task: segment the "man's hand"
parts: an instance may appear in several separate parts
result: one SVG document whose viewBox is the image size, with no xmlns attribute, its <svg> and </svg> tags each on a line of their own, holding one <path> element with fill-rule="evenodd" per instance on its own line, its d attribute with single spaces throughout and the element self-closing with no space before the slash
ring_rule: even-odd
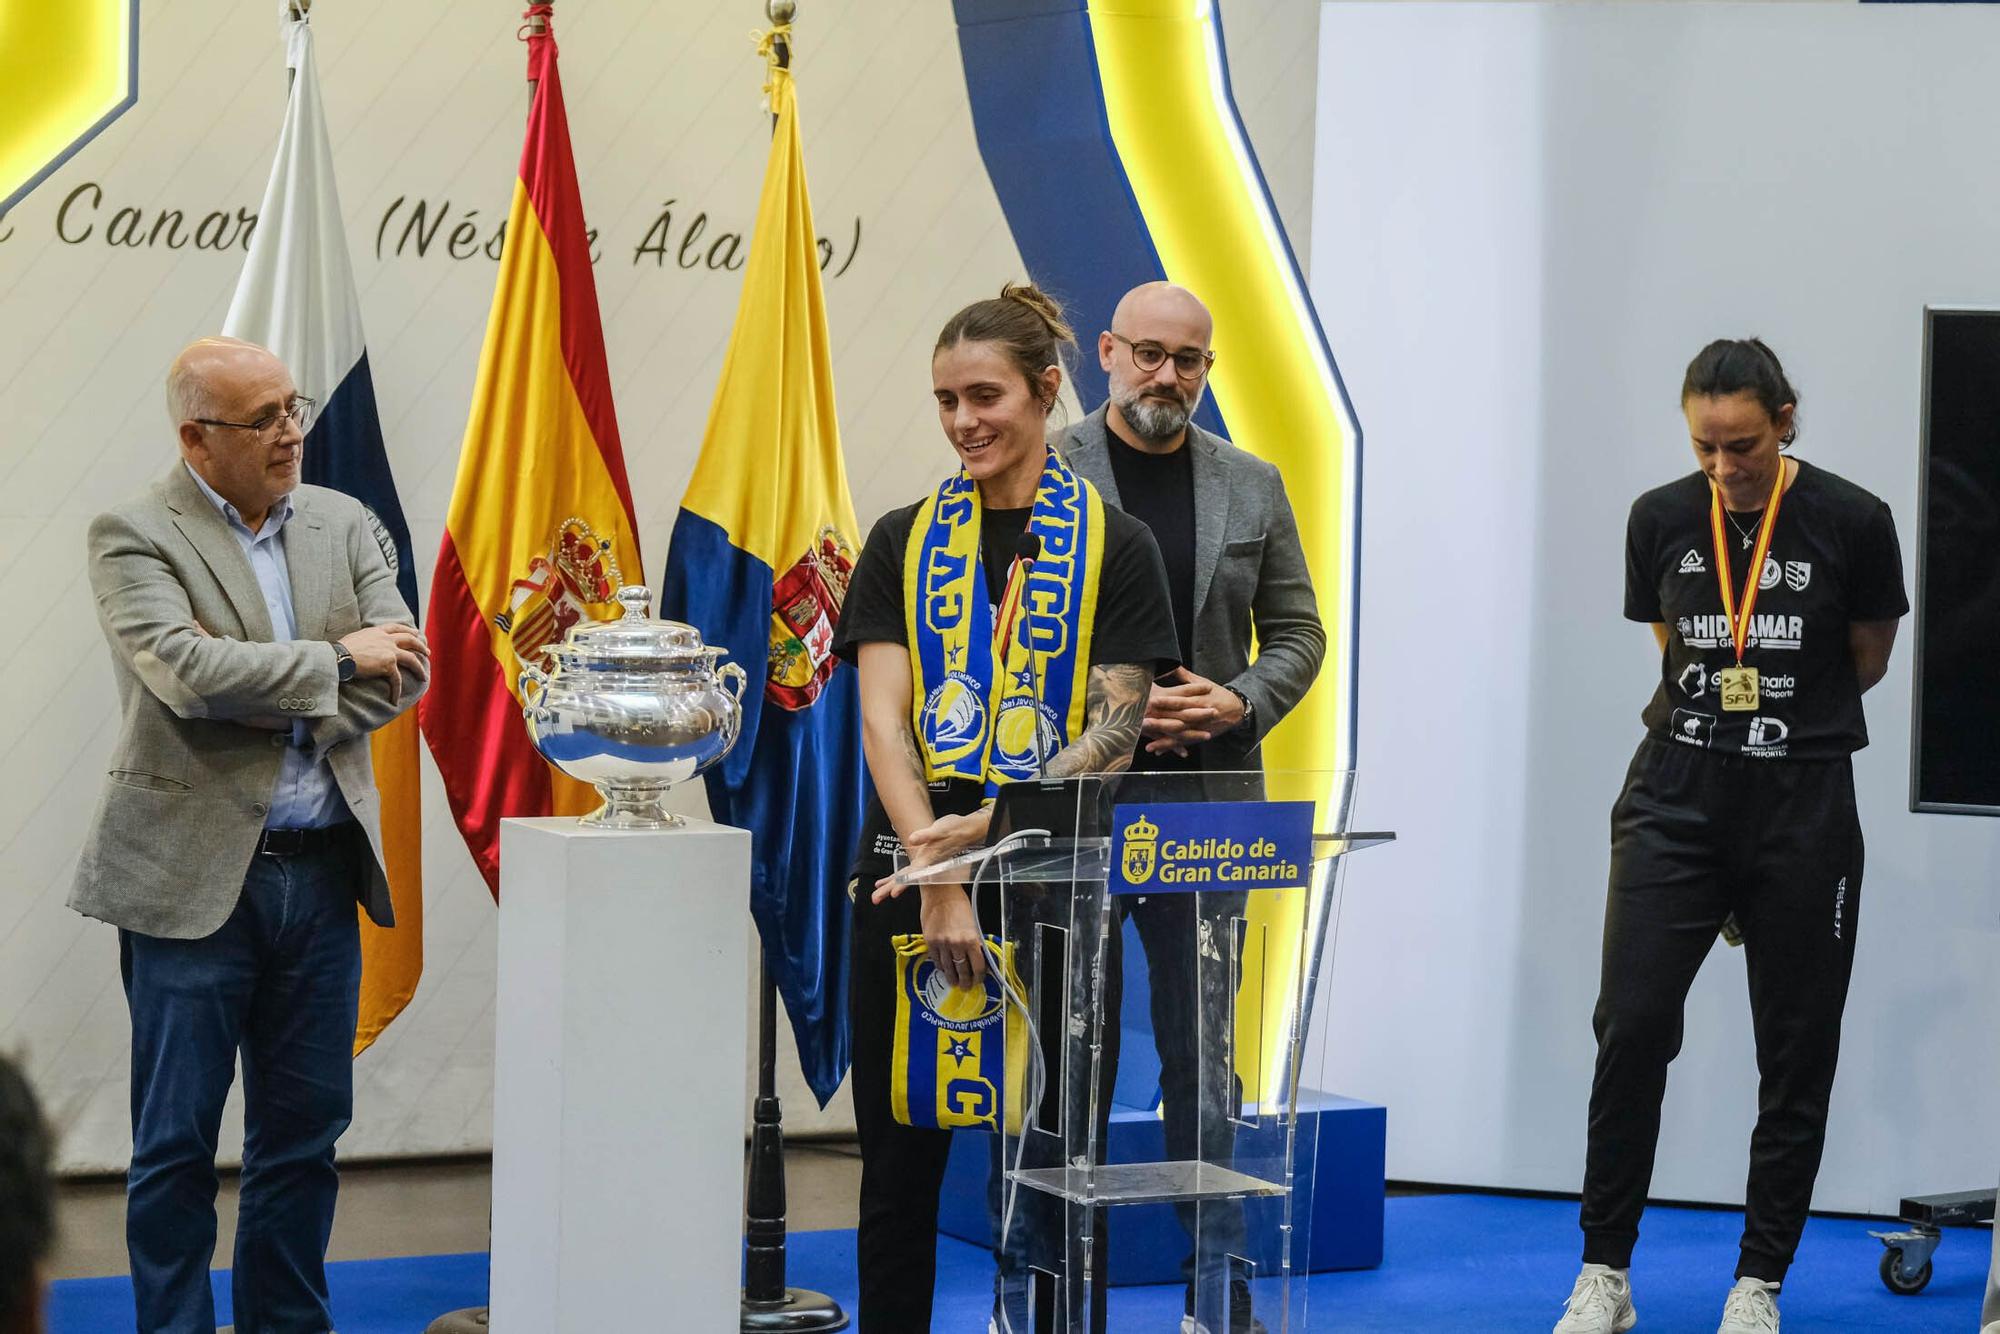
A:
<svg viewBox="0 0 2000 1334">
<path fill-rule="evenodd" d="M 1234 728 L 1243 720 L 1243 701 L 1232 690 L 1179 666 L 1169 677 L 1178 683 L 1164 686 L 1156 682 L 1149 693 L 1146 716 L 1141 729 L 1148 753 L 1186 755 L 1190 746 L 1206 742 Z"/>
<path fill-rule="evenodd" d="M 402 684 L 400 672 L 406 670 L 421 680 L 428 680 L 430 661 L 430 647 L 415 627 L 400 622 L 362 628 L 338 640 L 355 660 L 357 678 L 378 677 L 388 680 L 392 702 L 400 702 Z"/>
</svg>

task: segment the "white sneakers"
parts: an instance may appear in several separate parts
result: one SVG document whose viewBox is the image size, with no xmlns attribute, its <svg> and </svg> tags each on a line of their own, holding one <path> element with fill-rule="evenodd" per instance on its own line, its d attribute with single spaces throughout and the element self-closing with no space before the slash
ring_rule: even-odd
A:
<svg viewBox="0 0 2000 1334">
<path fill-rule="evenodd" d="M 1780 1334 L 1779 1314 L 1775 1299 L 1780 1285 L 1748 1277 L 1738 1279 L 1726 1298 L 1723 1317 L 1717 1334 Z"/>
<path fill-rule="evenodd" d="M 1631 1297 L 1628 1272 L 1596 1264 L 1585 1264 L 1575 1283 L 1564 1316 L 1555 1326 L 1552 1334 L 1622 1334 L 1638 1324 Z"/>
<path fill-rule="evenodd" d="M 1632 1302 L 1628 1272 L 1586 1263 L 1575 1283 L 1564 1314 L 1552 1334 L 1623 1334 L 1637 1326 L 1637 1316 Z M 1727 1297 L 1718 1334 L 1779 1334 L 1780 1328 L 1776 1297 L 1780 1285 L 1746 1277 L 1737 1280 Z"/>
</svg>

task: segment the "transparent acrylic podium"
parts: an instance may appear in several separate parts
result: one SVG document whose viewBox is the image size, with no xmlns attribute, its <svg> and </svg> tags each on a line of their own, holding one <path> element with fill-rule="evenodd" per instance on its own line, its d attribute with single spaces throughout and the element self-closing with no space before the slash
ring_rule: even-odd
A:
<svg viewBox="0 0 2000 1334">
<path fill-rule="evenodd" d="M 965 884 L 984 906 L 998 895 L 1001 942 L 1012 950 L 1013 994 L 1027 1012 L 1029 1053 L 1021 1088 L 1003 1090 L 994 1205 L 997 1263 L 1004 1282 L 994 1321 L 1002 1334 L 1094 1334 L 1105 1327 L 1110 1241 L 1120 1206 L 1171 1203 L 1181 1223 L 1187 1330 L 1226 1334 L 1248 1305 L 1272 1334 L 1304 1332 L 1317 1135 L 1300 1136 L 1299 1095 L 1323 1089 L 1324 1041 L 1311 1022 L 1318 981 L 1329 967 L 1344 854 L 1394 837 L 1348 831 L 1353 775 L 1343 772 L 1129 774 L 1013 784 L 1002 791 L 987 847 L 897 876 L 908 883 Z M 1159 1133 L 1129 1137 L 1151 1148 L 1113 1155 L 1108 1129 L 1121 1056 L 1160 1068 Z M 1143 945 L 1152 1024 L 1120 1029 L 1127 917 Z"/>
</svg>

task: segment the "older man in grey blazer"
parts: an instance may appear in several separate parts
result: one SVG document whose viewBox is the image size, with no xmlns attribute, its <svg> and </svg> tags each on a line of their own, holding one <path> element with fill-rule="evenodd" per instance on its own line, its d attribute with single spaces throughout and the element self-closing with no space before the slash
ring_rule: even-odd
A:
<svg viewBox="0 0 2000 1334">
<path fill-rule="evenodd" d="M 428 679 L 428 649 L 397 594 L 394 575 L 359 501 L 299 482 L 311 402 L 298 396 L 288 369 L 267 350 L 233 340 L 205 339 L 184 350 L 168 375 L 168 404 L 181 455 L 146 494 L 96 518 L 89 530 L 88 570 L 116 681 L 121 729 L 69 901 L 78 912 L 116 925 L 132 1027 L 133 1158 L 128 1179 L 127 1236 L 140 1334 L 212 1334 L 216 1325 L 208 1275 L 215 1243 L 216 1142 L 239 1052 L 245 1084 L 245 1137 L 233 1279 L 235 1328 L 243 1334 L 319 1334 L 332 1329 L 323 1264 L 338 1185 L 333 1146 L 352 1115 L 351 1061 L 360 966 L 357 902 L 382 926 L 393 926 L 367 735 L 416 702 Z"/>
<path fill-rule="evenodd" d="M 1222 774 L 1258 770 L 1261 740 L 1303 697 L 1319 674 L 1326 642 L 1293 512 L 1279 470 L 1192 423 L 1213 363 L 1211 316 L 1188 290 L 1162 282 L 1143 285 L 1122 297 L 1096 349 L 1109 378 L 1109 402 L 1065 433 L 1057 447 L 1075 470 L 1153 531 L 1167 570 L 1183 666 L 1153 686 L 1133 772 Z M 1162 1064 L 1163 1109 L 1169 1158 L 1228 1158 L 1241 1102 L 1241 1084 L 1219 1059 L 1200 1060 L 1194 1037 L 1215 1057 L 1227 1051 L 1228 996 L 1198 997 L 1193 960 L 1202 925 L 1219 932 L 1242 910 L 1244 896 L 1201 895 L 1205 924 L 1196 921 L 1192 895 L 1150 896 L 1128 907 L 1148 959 L 1154 1035 Z M 1208 1201 L 1202 1205 L 1197 1250 L 1182 1266 L 1191 1288 L 1182 1330 L 1190 1334 L 1260 1334 L 1244 1275 L 1224 1273 L 1229 1256 L 1246 1254 L 1241 1203 Z M 1211 778 L 1155 780 L 1185 790 L 1196 784 L 1211 798 L 1257 795 L 1260 784 Z M 1203 1272 L 1204 1308 L 1195 1311 L 1191 1282 Z M 1182 1222 L 1195 1233 L 1196 1208 L 1180 1206 Z"/>
</svg>

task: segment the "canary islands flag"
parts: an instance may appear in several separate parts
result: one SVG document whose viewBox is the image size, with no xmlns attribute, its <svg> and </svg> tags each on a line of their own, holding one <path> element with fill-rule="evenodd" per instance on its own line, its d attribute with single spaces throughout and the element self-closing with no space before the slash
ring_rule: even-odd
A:
<svg viewBox="0 0 2000 1334">
<path fill-rule="evenodd" d="M 306 21 L 284 17 L 280 25 L 292 82 L 275 161 L 245 264 L 224 324 L 225 334 L 266 346 L 287 364 L 299 392 L 320 404 L 303 450 L 303 481 L 344 491 L 361 501 L 414 624 L 418 598 L 409 534 L 386 454 L 372 383 L 315 66 L 312 29 Z M 396 926 L 380 929 L 361 913 L 363 964 L 355 1053 L 363 1051 L 406 1006 L 418 986 L 424 956 L 417 718 L 408 712 L 370 738 L 381 811 L 383 846 Z"/>
<path fill-rule="evenodd" d="M 746 691 L 741 737 L 727 758 L 704 776 L 712 814 L 753 834 L 751 908 L 763 939 L 765 962 L 790 1015 L 805 1077 L 823 1106 L 838 1088 L 848 1063 L 845 970 L 849 932 L 844 872 L 859 836 L 862 774 L 857 683 L 854 670 L 832 656 L 833 635 L 855 557 L 857 528 L 841 455 L 817 243 L 807 189 L 791 74 L 773 63 L 769 91 L 777 120 L 731 340 L 695 469 L 674 528 L 663 592 L 663 614 L 699 627 L 705 640 L 743 664 L 768 663 L 762 691 Z"/>
<path fill-rule="evenodd" d="M 601 803 L 592 789 L 553 770 L 532 747 L 517 696 L 519 670 L 582 618 L 609 619 L 621 611 L 613 596 L 621 583 L 643 581 L 630 494 L 613 405 L 598 306 L 552 31 L 534 31 L 533 20 L 547 20 L 550 4 L 528 8 L 528 77 L 536 86 L 451 505 L 434 573 L 427 633 L 433 650 L 433 682 L 418 710 L 457 822 L 489 886 L 498 894 L 500 821 L 505 817 L 585 813 Z"/>
</svg>

